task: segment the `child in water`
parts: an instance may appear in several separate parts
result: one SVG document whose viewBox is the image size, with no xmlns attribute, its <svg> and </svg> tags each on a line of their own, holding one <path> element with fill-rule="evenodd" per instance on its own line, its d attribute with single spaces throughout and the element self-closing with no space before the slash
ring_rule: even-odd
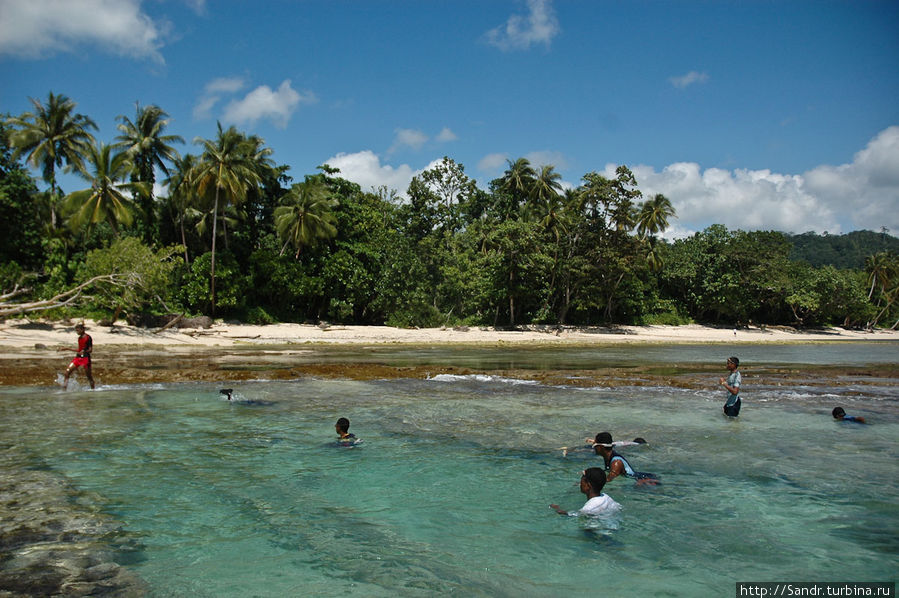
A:
<svg viewBox="0 0 899 598">
<path fill-rule="evenodd" d="M 340 417 L 335 424 L 335 429 L 338 435 L 337 444 L 340 446 L 351 447 L 361 442 L 354 434 L 349 432 L 350 421 L 344 417 Z"/>
<path fill-rule="evenodd" d="M 842 407 L 837 407 L 833 409 L 832 414 L 833 418 L 838 421 L 849 422 L 853 422 L 863 424 L 867 423 L 864 418 L 860 416 L 853 416 L 847 415 Z"/>
<path fill-rule="evenodd" d="M 588 468 L 582 472 L 580 483 L 580 491 L 587 496 L 588 500 L 580 510 L 574 511 L 565 511 L 556 504 L 551 504 L 550 508 L 562 515 L 576 516 L 583 515 L 597 515 L 610 513 L 619 510 L 622 506 L 602 491 L 607 479 L 605 473 L 601 468 Z"/>
</svg>

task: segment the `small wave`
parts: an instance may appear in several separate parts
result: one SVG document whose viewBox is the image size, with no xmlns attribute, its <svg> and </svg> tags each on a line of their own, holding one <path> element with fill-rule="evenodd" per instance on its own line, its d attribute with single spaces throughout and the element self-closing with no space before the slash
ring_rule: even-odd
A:
<svg viewBox="0 0 899 598">
<path fill-rule="evenodd" d="M 508 378 L 498 376 L 479 374 L 464 375 L 446 374 L 439 374 L 428 378 L 429 381 L 448 382 L 454 382 L 473 381 L 485 383 L 497 383 L 519 385 L 531 385 L 535 386 L 539 384 L 537 381 Z"/>
</svg>

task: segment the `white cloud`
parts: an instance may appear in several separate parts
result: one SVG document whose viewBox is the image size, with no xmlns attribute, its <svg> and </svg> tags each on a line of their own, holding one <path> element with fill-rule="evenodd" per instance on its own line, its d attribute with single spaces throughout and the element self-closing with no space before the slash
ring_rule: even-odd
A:
<svg viewBox="0 0 899 598">
<path fill-rule="evenodd" d="M 58 52 L 73 51 L 79 44 L 92 45 L 96 44 L 113 53 L 164 62 L 159 51 L 163 44 L 162 39 L 168 31 L 168 24 L 155 21 L 141 10 L 141 0 L 0 0 L 0 54 L 10 54 L 30 58 L 38 58 Z"/>
<path fill-rule="evenodd" d="M 565 157 L 561 152 L 555 151 L 537 151 L 528 153 L 524 156 L 536 170 L 545 165 L 551 165 L 555 167 L 557 171 L 567 169 L 568 163 Z"/>
<path fill-rule="evenodd" d="M 502 153 L 492 153 L 485 156 L 478 162 L 477 167 L 479 171 L 487 173 L 493 173 L 501 169 L 505 165 L 508 158 L 508 154 Z"/>
<path fill-rule="evenodd" d="M 244 87 L 244 82 L 241 78 L 235 77 L 223 77 L 214 79 L 206 84 L 202 95 L 197 102 L 193 110 L 193 118 L 196 120 L 203 120 L 211 117 L 213 108 L 222 98 L 222 94 L 231 94 L 235 93 Z"/>
<path fill-rule="evenodd" d="M 436 140 L 442 142 L 447 142 L 454 141 L 458 139 L 457 135 L 450 129 L 448 127 L 444 127 L 436 137 Z"/>
<path fill-rule="evenodd" d="M 393 153 L 404 147 L 409 147 L 417 151 L 429 140 L 429 136 L 420 130 L 399 128 L 395 130 L 396 136 L 393 144 L 388 151 L 388 153 Z"/>
<path fill-rule="evenodd" d="M 891 126 L 880 133 L 855 155 L 852 163 L 835 166 L 822 165 L 804 174 L 807 189 L 824 204 L 841 213 L 846 221 L 851 222 L 852 229 L 866 229 L 878 231 L 883 226 L 896 233 L 899 229 L 899 126 Z"/>
<path fill-rule="evenodd" d="M 324 162 L 329 165 L 340 170 L 339 176 L 358 184 L 365 192 L 383 186 L 397 191 L 400 196 L 404 197 L 412 178 L 423 170 L 414 170 L 406 164 L 395 167 L 386 164 L 382 164 L 378 155 L 368 149 L 357 153 L 339 153 Z"/>
<path fill-rule="evenodd" d="M 899 230 L 899 125 L 884 130 L 855 155 L 852 163 L 836 166 L 822 165 L 803 174 L 780 174 L 765 170 L 729 170 L 710 168 L 703 171 L 697 163 L 674 163 L 657 172 L 653 167 L 640 165 L 632 168 L 645 198 L 660 192 L 670 199 L 677 212 L 677 219 L 665 236 L 670 238 L 689 235 L 713 223 L 721 223 L 732 229 L 755 230 L 775 230 L 798 233 L 810 231 L 837 233 L 860 229 L 879 230 L 883 226 L 894 231 Z M 614 177 L 615 165 L 606 165 L 604 176 Z"/>
<path fill-rule="evenodd" d="M 506 23 L 486 32 L 486 38 L 488 42 L 504 51 L 529 49 L 533 44 L 542 43 L 548 47 L 552 39 L 561 31 L 552 6 L 552 0 L 526 0 L 528 11 L 528 16 L 516 15 L 510 16 Z"/>
<path fill-rule="evenodd" d="M 695 83 L 705 83 L 708 79 L 708 75 L 704 72 L 691 71 L 684 75 L 669 78 L 669 82 L 676 88 L 683 89 Z"/>
<path fill-rule="evenodd" d="M 225 108 L 223 120 L 230 123 L 241 124 L 253 124 L 261 119 L 270 120 L 276 127 L 285 128 L 292 114 L 301 103 L 313 103 L 318 100 L 311 92 L 303 95 L 292 89 L 290 80 L 284 80 L 276 91 L 265 85 L 260 86 L 249 92 L 243 99 L 231 101 Z"/>
</svg>

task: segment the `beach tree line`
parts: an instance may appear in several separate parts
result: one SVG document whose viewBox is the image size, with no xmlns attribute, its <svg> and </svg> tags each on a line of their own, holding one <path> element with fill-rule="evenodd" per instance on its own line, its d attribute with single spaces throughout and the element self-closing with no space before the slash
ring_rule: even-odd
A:
<svg viewBox="0 0 899 598">
<path fill-rule="evenodd" d="M 104 319 L 152 313 L 204 314 L 256 323 L 326 321 L 403 326 L 677 324 L 681 323 L 896 326 L 899 316 L 899 265 L 894 238 L 883 231 L 861 267 L 837 267 L 794 257 L 791 236 L 773 231 L 732 231 L 719 224 L 674 243 L 660 237 L 677 215 L 665 195 L 644 196 L 632 171 L 620 165 L 613 176 L 588 171 L 574 188 L 564 188 L 553 165 L 536 165 L 523 158 L 508 162 L 503 175 L 481 186 L 450 156 L 412 179 L 403 199 L 391 188 L 363 190 L 326 164 L 297 181 L 287 174 L 290 166 L 276 164 L 263 138 L 219 124 L 209 138 L 195 138 L 192 144 L 169 132 L 170 117 L 161 107 L 136 105 L 133 116 L 117 115 L 117 136 L 105 143 L 94 137 L 99 127 L 66 96 L 50 93 L 46 100 L 32 100 L 33 110 L 3 119 L 0 129 L 0 202 L 4 217 L 0 224 L 0 315 L 26 312 L 25 305 L 39 305 L 51 315 L 88 314 Z M 62 190 L 57 177 L 62 171 L 76 173 L 84 181 L 82 189 Z"/>
</svg>

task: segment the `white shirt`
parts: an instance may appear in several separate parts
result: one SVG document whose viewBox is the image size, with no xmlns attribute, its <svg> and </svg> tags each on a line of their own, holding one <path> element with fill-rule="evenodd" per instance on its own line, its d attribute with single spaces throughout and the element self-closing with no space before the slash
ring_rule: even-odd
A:
<svg viewBox="0 0 899 598">
<path fill-rule="evenodd" d="M 603 493 L 598 496 L 589 499 L 579 511 L 572 512 L 569 514 L 575 516 L 582 515 L 597 515 L 610 513 L 620 509 L 622 506 L 607 495 Z"/>
</svg>

